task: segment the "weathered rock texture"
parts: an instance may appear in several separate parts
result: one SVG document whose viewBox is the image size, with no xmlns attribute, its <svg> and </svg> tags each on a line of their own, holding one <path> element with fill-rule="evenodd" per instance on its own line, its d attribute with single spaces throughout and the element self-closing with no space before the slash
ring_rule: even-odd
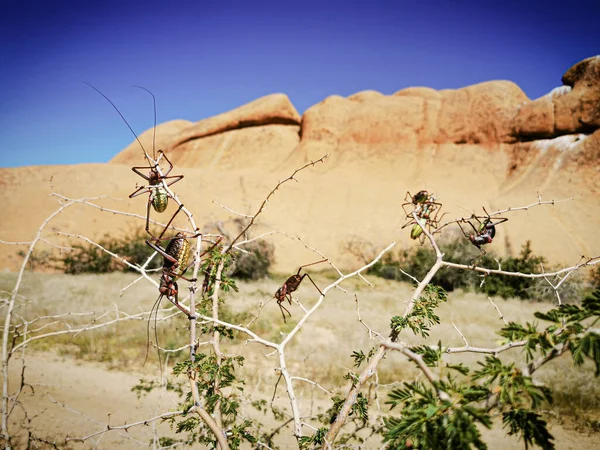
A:
<svg viewBox="0 0 600 450">
<path fill-rule="evenodd" d="M 511 81 L 491 81 L 454 90 L 437 91 L 426 87 L 407 88 L 390 95 L 368 90 L 347 97 L 331 96 L 306 110 L 301 118 L 287 97 L 281 93 L 263 97 L 226 113 L 194 123 L 180 120 L 157 126 L 157 147 L 165 150 L 184 180 L 174 187 L 203 227 L 230 220 L 233 215 L 212 200 L 244 214 L 253 214 L 275 183 L 309 160 L 329 154 L 326 163 L 300 173 L 298 183 L 288 184 L 273 197 L 254 234 L 275 229 L 300 236 L 339 263 L 354 264 L 344 248 L 349 241 L 358 239 L 380 245 L 396 240 L 403 246 L 413 243 L 400 227 L 404 219 L 400 206 L 407 190 L 413 193 L 424 188 L 436 193 L 449 217 L 462 217 L 470 211 L 492 210 L 535 203 L 539 195 L 548 200 L 575 197 L 574 201 L 512 214 L 509 221 L 501 226 L 492 246 L 495 251 L 515 251 L 529 238 L 536 249 L 555 261 L 576 261 L 580 255 L 600 255 L 600 240 L 595 239 L 600 221 L 600 56 L 577 63 L 563 75 L 564 86 L 532 101 Z M 73 197 L 106 195 L 127 199 L 121 202 L 105 201 L 104 206 L 145 215 L 145 198 L 126 198 L 142 180 L 129 169 L 144 163 L 142 150 L 136 140 L 107 164 L 34 168 L 0 169 L 0 183 L 6 200 L 0 222 L 3 240 L 29 241 L 45 217 L 57 207 L 48 197 L 50 176 L 55 190 Z M 123 218 L 79 205 L 55 220 L 53 227 L 94 237 L 123 232 Z M 276 245 L 277 269 L 289 271 L 314 257 L 302 244 L 277 234 L 268 236 Z M 0 267 L 16 268 L 15 247 L 0 246 Z M 139 137 L 148 152 L 152 147 L 152 130 Z"/>
<path fill-rule="evenodd" d="M 258 158 L 273 162 L 280 160 L 297 145 L 300 120 L 300 116 L 285 94 L 273 94 L 258 99 L 233 110 L 195 123 L 183 121 L 168 122 L 168 128 L 156 130 L 160 138 L 157 145 L 167 153 L 173 164 L 185 167 L 199 167 L 228 169 L 247 166 Z M 135 140 L 131 145 L 112 159 L 110 163 L 133 164 L 143 156 L 138 144 Z M 152 134 L 150 129 L 139 137 L 145 148 L 151 147 Z"/>
<path fill-rule="evenodd" d="M 580 62 L 573 66 L 563 75 L 562 80 L 565 87 L 542 97 L 519 106 L 512 124 L 513 135 L 518 138 L 524 139 L 550 138 L 566 134 L 581 133 L 589 133 L 600 127 L 600 56 L 595 56 Z"/>
</svg>

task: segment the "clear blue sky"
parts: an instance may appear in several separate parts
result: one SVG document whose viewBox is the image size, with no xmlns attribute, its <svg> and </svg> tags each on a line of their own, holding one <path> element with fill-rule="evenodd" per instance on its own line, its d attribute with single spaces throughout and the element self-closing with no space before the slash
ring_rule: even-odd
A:
<svg viewBox="0 0 600 450">
<path fill-rule="evenodd" d="M 4 1 L 0 13 L 0 167 L 107 161 L 132 141 L 133 136 L 109 104 L 82 81 L 95 85 L 114 101 L 139 134 L 153 125 L 152 101 L 148 94 L 130 86 L 143 85 L 157 96 L 159 122 L 180 118 L 195 121 L 215 115 L 267 94 L 284 91 L 300 112 L 331 94 L 347 95 L 370 88 L 388 94 L 409 86 L 429 86 L 437 89 L 458 87 L 493 79 L 508 79 L 517 83 L 533 99 L 560 85 L 560 77 L 574 62 L 600 53 L 600 1 L 557 2 L 545 1 L 375 1 L 210 1 L 164 2 L 150 1 Z"/>
</svg>

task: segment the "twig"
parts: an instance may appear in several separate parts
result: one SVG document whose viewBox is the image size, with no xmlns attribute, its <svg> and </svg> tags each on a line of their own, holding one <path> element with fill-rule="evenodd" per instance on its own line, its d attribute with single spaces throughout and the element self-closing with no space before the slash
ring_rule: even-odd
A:
<svg viewBox="0 0 600 450">
<path fill-rule="evenodd" d="M 295 170 L 292 175 L 278 182 L 276 186 L 271 190 L 265 199 L 261 204 L 257 212 L 251 217 L 250 221 L 246 227 L 239 233 L 237 237 L 233 239 L 231 243 L 223 250 L 223 253 L 226 253 L 230 251 L 238 240 L 243 236 L 244 236 L 247 231 L 254 223 L 256 219 L 261 213 L 265 208 L 268 202 L 271 197 L 279 188 L 283 184 L 291 180 L 295 180 L 294 176 L 299 172 L 310 166 L 313 166 L 318 163 L 323 161 L 327 158 L 329 154 L 327 154 L 315 161 L 311 161 L 303 166 Z"/>
</svg>

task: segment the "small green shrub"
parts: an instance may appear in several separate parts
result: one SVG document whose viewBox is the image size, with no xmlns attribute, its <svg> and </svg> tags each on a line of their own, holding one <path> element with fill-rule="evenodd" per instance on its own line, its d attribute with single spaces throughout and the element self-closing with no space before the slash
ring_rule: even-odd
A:
<svg viewBox="0 0 600 450">
<path fill-rule="evenodd" d="M 444 267 L 434 275 L 432 283 L 448 291 L 452 291 L 459 288 L 476 290 L 491 296 L 499 296 L 503 298 L 516 298 L 541 301 L 556 300 L 555 291 L 544 278 L 527 278 L 503 275 L 492 275 L 486 276 L 473 270 Z M 413 282 L 411 276 L 421 281 L 433 265 L 436 259 L 434 250 L 428 246 L 421 246 L 393 254 L 388 252 L 384 258 L 369 269 L 368 273 L 388 279 Z M 500 268 L 505 271 L 527 273 L 540 273 L 543 266 L 547 272 L 552 271 L 544 257 L 533 253 L 529 240 L 523 246 L 518 257 L 497 257 L 490 251 L 477 260 L 477 266 L 492 269 Z M 476 254 L 474 247 L 461 235 L 454 235 L 437 240 L 445 261 L 462 264 L 468 264 Z M 572 300 L 581 297 L 585 284 L 580 275 L 574 275 L 561 285 L 561 295 L 563 300 Z"/>
<path fill-rule="evenodd" d="M 243 247 L 249 253 L 243 252 L 238 252 L 235 258 L 235 262 L 231 276 L 243 280 L 257 280 L 267 276 L 269 268 L 274 261 L 274 245 L 264 240 L 256 240 Z"/>
<path fill-rule="evenodd" d="M 55 268 L 55 263 L 57 259 L 53 256 L 51 252 L 47 250 L 40 250 L 34 249 L 34 250 L 29 257 L 26 269 L 31 271 L 35 271 L 37 269 L 49 267 L 51 268 Z M 27 252 L 21 250 L 17 252 L 17 255 L 23 258 L 25 257 Z"/>
<path fill-rule="evenodd" d="M 409 275 L 419 280 L 423 279 L 436 260 L 435 253 L 431 247 L 421 246 L 407 250 L 403 250 L 395 255 L 390 253 L 386 254 L 381 262 L 375 264 L 368 273 L 388 279 L 392 279 L 400 281 L 414 281 Z M 468 270 L 459 270 L 452 268 L 441 268 L 434 277 L 432 283 L 441 287 L 447 291 L 452 291 L 459 288 L 474 288 L 479 282 L 478 274 Z M 438 244 L 443 255 L 445 261 L 456 263 L 467 263 L 473 256 L 469 243 L 465 241 L 463 236 L 454 235 L 449 237 L 439 239 Z M 484 266 L 493 261 L 492 256 L 486 255 L 480 259 L 479 265 Z"/>
<path fill-rule="evenodd" d="M 68 274 L 95 273 L 106 273 L 116 271 L 128 272 L 134 270 L 96 246 L 89 244 L 74 244 L 71 251 L 65 253 L 63 257 L 53 258 L 55 268 L 58 268 Z M 145 243 L 146 235 L 144 230 L 139 229 L 127 236 L 120 238 L 114 238 L 107 234 L 97 242 L 100 246 L 126 260 L 133 265 L 143 265 L 154 251 Z M 156 257 L 148 264 L 147 269 L 155 269 L 162 266 L 162 258 Z"/>
<path fill-rule="evenodd" d="M 600 289 L 600 264 L 594 267 L 591 271 L 589 278 L 590 283 L 592 290 L 596 289 Z"/>
<path fill-rule="evenodd" d="M 533 294 L 536 291 L 535 286 L 539 284 L 539 280 L 535 279 L 503 275 L 494 275 L 486 278 L 481 287 L 482 291 L 489 295 L 505 298 L 517 297 L 523 299 L 533 299 Z M 518 257 L 508 257 L 499 259 L 502 270 L 511 272 L 530 273 L 540 273 L 541 266 L 547 263 L 546 259 L 542 256 L 534 255 L 531 246 L 531 242 L 527 241 L 523 246 Z M 486 267 L 493 268 L 498 268 L 492 265 Z"/>
</svg>

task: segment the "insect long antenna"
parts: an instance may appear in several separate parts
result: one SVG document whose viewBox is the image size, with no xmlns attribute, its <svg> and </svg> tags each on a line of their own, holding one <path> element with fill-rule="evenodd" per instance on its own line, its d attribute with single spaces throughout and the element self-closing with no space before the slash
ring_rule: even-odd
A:
<svg viewBox="0 0 600 450">
<path fill-rule="evenodd" d="M 94 86 L 84 80 L 83 82 L 87 85 L 96 91 L 102 96 L 110 103 L 120 116 L 135 137 L 137 141 L 142 149 L 147 160 L 149 157 L 139 138 L 133 129 L 120 111 L 117 107 L 107 96 Z"/>
<path fill-rule="evenodd" d="M 163 296 L 161 293 L 154 303 L 151 309 L 147 324 L 147 346 L 145 358 L 142 366 L 143 368 L 147 361 L 149 353 L 150 339 L 150 322 L 152 317 L 152 313 L 155 312 L 155 337 L 157 348 L 158 350 L 158 341 L 156 327 L 156 318 L 158 311 L 159 306 Z M 159 365 L 161 365 L 160 354 L 159 355 Z M 161 370 L 162 373 L 162 367 Z"/>
<path fill-rule="evenodd" d="M 155 152 L 156 146 L 156 132 L 157 118 L 156 99 L 154 95 L 151 91 L 144 87 L 143 86 L 133 85 L 133 87 L 139 88 L 144 90 L 150 94 L 152 96 L 153 100 L 154 121 L 153 134 L 153 159 L 156 160 L 156 156 Z"/>
<path fill-rule="evenodd" d="M 157 318 L 159 305 L 157 305 L 157 307 L 155 311 L 154 328 L 155 339 L 155 343 L 157 350 L 157 356 L 159 364 L 159 373 L 163 373 L 161 356 L 160 355 L 160 348 L 158 344 L 157 322 Z M 160 304 L 161 297 L 159 297 L 159 302 Z"/>
<path fill-rule="evenodd" d="M 459 205 L 457 205 L 458 207 L 459 208 L 463 210 L 472 215 L 474 214 L 472 210 L 468 210 L 468 209 Z"/>
</svg>

